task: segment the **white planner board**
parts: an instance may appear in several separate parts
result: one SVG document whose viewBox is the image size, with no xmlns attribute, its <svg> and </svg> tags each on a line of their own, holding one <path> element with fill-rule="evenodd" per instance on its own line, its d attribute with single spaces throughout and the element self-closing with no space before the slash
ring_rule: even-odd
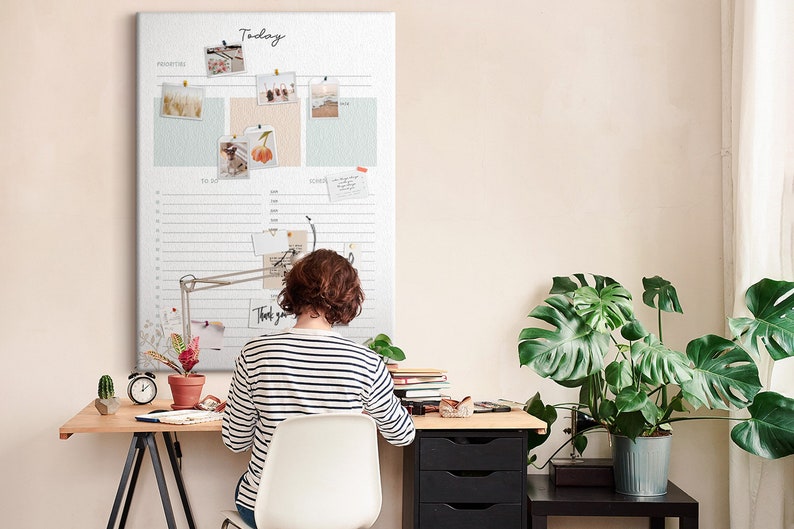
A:
<svg viewBox="0 0 794 529">
<path fill-rule="evenodd" d="M 266 267 L 297 251 L 328 247 L 351 259 L 358 270 L 366 296 L 362 314 L 339 332 L 359 343 L 380 332 L 390 333 L 393 326 L 395 144 L 395 30 L 393 13 L 139 13 L 137 20 L 137 201 L 138 345 L 135 362 L 140 370 L 158 368 L 142 352 L 159 346 L 154 329 L 162 324 L 166 334 L 181 331 L 180 278 L 189 275 L 199 278 Z M 190 317 L 194 324 L 220 322 L 223 332 L 220 345 L 204 335 L 197 371 L 230 370 L 240 349 L 249 338 L 292 325 L 293 319 L 280 317 L 275 298 L 281 286 L 279 279 L 236 284 L 190 294 Z"/>
</svg>

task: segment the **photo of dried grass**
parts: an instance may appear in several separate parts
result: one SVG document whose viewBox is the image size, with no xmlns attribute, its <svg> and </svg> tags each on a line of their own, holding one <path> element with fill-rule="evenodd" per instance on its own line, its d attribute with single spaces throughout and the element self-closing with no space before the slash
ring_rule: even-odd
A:
<svg viewBox="0 0 794 529">
<path fill-rule="evenodd" d="M 163 83 L 161 116 L 186 119 L 202 119 L 202 112 L 204 96 L 204 90 L 200 87 L 192 87 L 175 84 Z"/>
</svg>

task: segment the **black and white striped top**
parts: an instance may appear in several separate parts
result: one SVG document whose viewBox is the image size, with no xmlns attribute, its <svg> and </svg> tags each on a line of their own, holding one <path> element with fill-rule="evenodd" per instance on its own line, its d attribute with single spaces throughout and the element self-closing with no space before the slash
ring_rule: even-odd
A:
<svg viewBox="0 0 794 529">
<path fill-rule="evenodd" d="M 393 392 L 392 380 L 380 356 L 332 331 L 293 329 L 256 338 L 245 345 L 237 359 L 223 418 L 222 435 L 224 444 L 236 453 L 252 448 L 251 460 L 241 482 L 237 502 L 253 511 L 261 472 L 273 432 L 278 423 L 291 415 L 304 414 L 366 411 L 373 418 L 386 441 L 399 446 L 410 444 L 414 437 L 414 427 L 410 416 Z"/>
</svg>

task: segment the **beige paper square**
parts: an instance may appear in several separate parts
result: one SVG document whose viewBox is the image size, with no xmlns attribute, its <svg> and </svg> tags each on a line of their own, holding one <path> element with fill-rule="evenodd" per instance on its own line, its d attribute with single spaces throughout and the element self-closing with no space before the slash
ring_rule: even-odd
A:
<svg viewBox="0 0 794 529">
<path fill-rule="evenodd" d="M 245 129 L 259 124 L 272 126 L 275 131 L 278 148 L 278 160 L 279 166 L 300 166 L 301 158 L 300 102 L 296 103 L 262 106 L 258 105 L 256 98 L 230 98 L 230 129 L 233 134 L 242 134 Z"/>
</svg>

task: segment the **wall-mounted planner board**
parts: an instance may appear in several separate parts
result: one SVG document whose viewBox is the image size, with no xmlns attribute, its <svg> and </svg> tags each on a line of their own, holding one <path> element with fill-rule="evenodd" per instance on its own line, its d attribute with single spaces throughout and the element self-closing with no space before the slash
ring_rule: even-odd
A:
<svg viewBox="0 0 794 529">
<path fill-rule="evenodd" d="M 137 368 L 156 368 L 142 351 L 165 346 L 159 331 L 181 331 L 180 277 L 200 278 L 273 266 L 273 277 L 191 293 L 190 302 L 191 329 L 202 338 L 199 371 L 229 370 L 244 343 L 251 337 L 292 325 L 294 320 L 283 317 L 275 301 L 286 264 L 292 256 L 315 248 L 328 248 L 347 256 L 358 270 L 366 296 L 362 314 L 339 332 L 358 343 L 380 332 L 390 333 L 393 326 L 395 131 L 394 17 L 392 13 L 140 13 L 137 20 L 138 328 Z M 202 328 L 218 332 L 203 335 Z"/>
</svg>

